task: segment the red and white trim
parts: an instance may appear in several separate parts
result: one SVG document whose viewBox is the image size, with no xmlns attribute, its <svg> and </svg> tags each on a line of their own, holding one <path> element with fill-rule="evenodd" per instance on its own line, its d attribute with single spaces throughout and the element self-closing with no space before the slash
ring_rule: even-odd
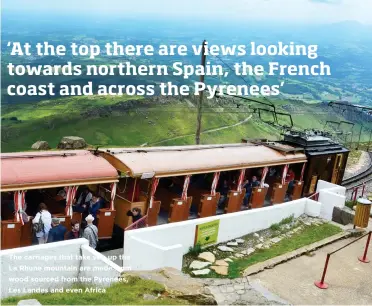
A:
<svg viewBox="0 0 372 306">
<path fill-rule="evenodd" d="M 112 183 L 110 187 L 111 189 L 110 207 L 110 210 L 114 210 L 114 204 L 116 193 L 117 187 L 117 183 L 115 182 L 113 183 Z"/>
<path fill-rule="evenodd" d="M 155 194 L 157 189 L 158 183 L 159 185 L 159 180 L 161 179 L 154 177 L 153 176 L 151 188 L 150 199 L 149 208 L 152 208 L 153 203 Z"/>
<path fill-rule="evenodd" d="M 14 191 L 14 196 L 15 214 L 15 221 L 18 222 L 20 221 L 23 226 L 24 224 L 22 216 L 22 212 L 24 211 L 25 207 L 25 195 L 26 191 L 24 190 Z"/>
<path fill-rule="evenodd" d="M 211 188 L 211 195 L 214 196 L 216 195 L 216 190 L 218 183 L 220 175 L 220 172 L 216 172 L 215 171 L 214 176 Z"/>
<path fill-rule="evenodd" d="M 282 176 L 282 178 L 281 182 L 283 186 L 286 182 L 286 177 L 289 169 L 289 165 L 287 164 L 286 164 L 283 169 Z"/>
<path fill-rule="evenodd" d="M 303 181 L 304 174 L 306 167 L 306 163 L 304 163 L 302 167 L 300 179 L 300 181 Z"/>
<path fill-rule="evenodd" d="M 242 191 L 243 183 L 245 175 L 245 171 L 246 171 L 245 169 L 241 169 L 240 172 L 240 173 L 237 186 L 237 191 L 240 192 Z"/>
<path fill-rule="evenodd" d="M 65 215 L 68 215 L 72 217 L 73 212 L 72 207 L 73 201 L 76 195 L 76 194 L 78 187 L 79 186 L 67 186 L 66 188 L 65 186 L 66 196 L 66 202 Z"/>
<path fill-rule="evenodd" d="M 187 198 L 187 194 L 188 188 L 190 181 L 191 175 L 186 175 L 184 181 L 182 196 L 182 200 L 186 200 Z"/>
<path fill-rule="evenodd" d="M 263 188 L 264 186 L 266 177 L 269 170 L 269 168 L 268 167 L 264 167 L 262 173 L 260 187 Z"/>
</svg>

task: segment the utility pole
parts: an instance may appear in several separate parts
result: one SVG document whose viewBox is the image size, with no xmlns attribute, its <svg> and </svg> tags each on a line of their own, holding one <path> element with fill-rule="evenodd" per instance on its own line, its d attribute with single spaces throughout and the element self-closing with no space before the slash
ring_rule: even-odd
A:
<svg viewBox="0 0 372 306">
<path fill-rule="evenodd" d="M 352 149 L 353 141 L 352 143 L 353 139 L 354 131 L 354 126 L 351 133 L 350 142 L 350 149 Z"/>
<path fill-rule="evenodd" d="M 369 147 L 371 143 L 372 134 L 372 130 L 370 130 L 369 134 L 369 138 L 368 143 L 367 152 L 369 152 Z"/>
<path fill-rule="evenodd" d="M 197 107 L 197 120 L 196 135 L 196 139 L 195 137 L 196 144 L 200 144 L 201 125 L 202 115 L 202 108 L 203 96 L 203 92 L 202 90 L 199 94 L 199 99 Z M 206 47 L 206 40 L 204 40 L 202 44 L 201 64 L 205 69 L 206 59 L 206 53 L 205 55 Z M 204 83 L 205 75 L 203 74 L 201 75 L 200 76 L 200 82 L 203 83 Z"/>
<path fill-rule="evenodd" d="M 369 152 L 370 144 L 372 135 L 372 131 L 371 129 L 368 143 L 367 152 Z"/>
<path fill-rule="evenodd" d="M 361 137 L 363 126 L 362 124 L 361 126 L 359 136 L 357 145 L 356 150 L 359 150 L 359 145 Z"/>
</svg>

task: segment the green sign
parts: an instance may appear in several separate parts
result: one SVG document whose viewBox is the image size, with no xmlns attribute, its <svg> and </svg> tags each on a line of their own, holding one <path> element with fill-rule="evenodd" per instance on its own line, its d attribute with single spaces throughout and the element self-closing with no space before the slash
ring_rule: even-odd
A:
<svg viewBox="0 0 372 306">
<path fill-rule="evenodd" d="M 199 244 L 202 246 L 206 246 L 217 243 L 219 227 L 219 221 L 221 220 L 216 220 L 204 223 L 203 223 L 196 226 L 195 240 L 195 244 Z"/>
</svg>

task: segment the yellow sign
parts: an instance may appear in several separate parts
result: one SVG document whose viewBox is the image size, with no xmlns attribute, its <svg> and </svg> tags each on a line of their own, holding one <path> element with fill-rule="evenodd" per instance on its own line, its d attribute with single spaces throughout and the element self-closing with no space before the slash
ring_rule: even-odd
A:
<svg viewBox="0 0 372 306">
<path fill-rule="evenodd" d="M 218 238 L 219 224 L 220 220 L 216 220 L 212 221 L 196 225 L 195 240 L 195 245 L 198 244 L 202 246 L 206 246 L 217 243 Z"/>
</svg>

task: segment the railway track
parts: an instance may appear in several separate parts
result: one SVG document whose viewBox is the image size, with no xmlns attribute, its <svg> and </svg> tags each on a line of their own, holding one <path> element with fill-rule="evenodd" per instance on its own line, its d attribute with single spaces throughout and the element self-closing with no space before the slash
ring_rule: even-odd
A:
<svg viewBox="0 0 372 306">
<path fill-rule="evenodd" d="M 356 175 L 342 181 L 342 186 L 347 187 L 345 188 L 350 189 L 361 184 L 361 183 L 366 182 L 372 181 L 372 152 L 369 152 L 370 161 L 369 166 L 367 169 L 360 173 Z"/>
</svg>

